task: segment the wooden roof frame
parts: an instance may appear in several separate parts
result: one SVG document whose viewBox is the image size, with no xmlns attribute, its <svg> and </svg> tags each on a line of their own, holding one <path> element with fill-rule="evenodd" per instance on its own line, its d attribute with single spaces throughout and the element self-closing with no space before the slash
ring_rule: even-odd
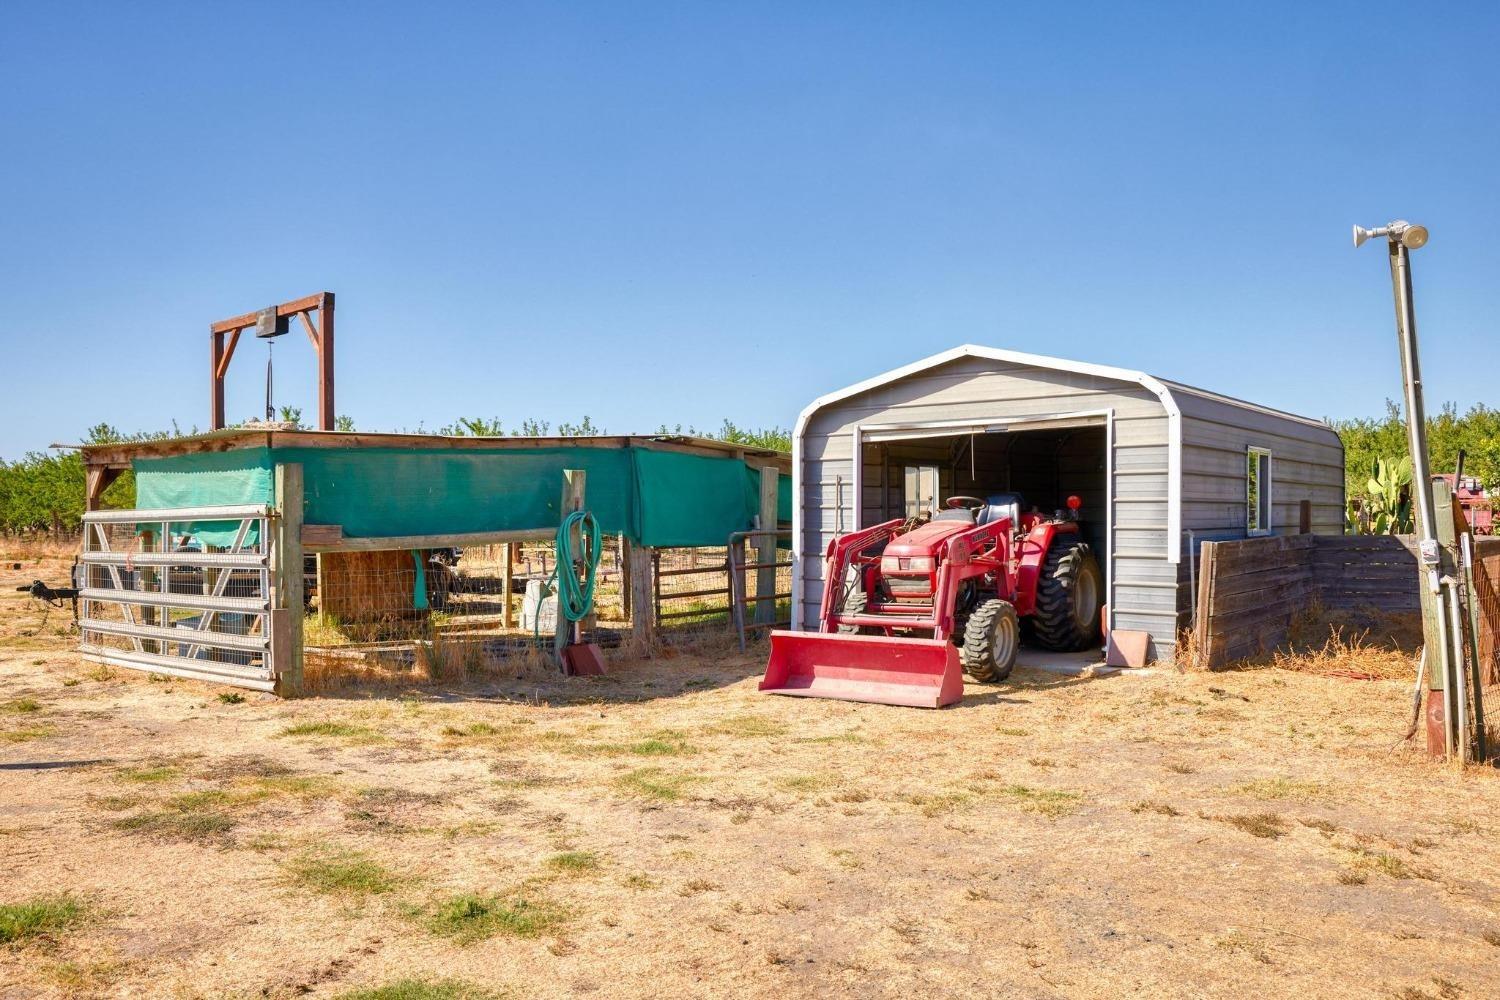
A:
<svg viewBox="0 0 1500 1000">
<path fill-rule="evenodd" d="M 335 299 L 332 292 L 324 291 L 274 306 L 278 318 L 298 317 L 317 355 L 319 396 L 317 425 L 323 431 L 333 431 L 335 427 L 334 380 L 334 323 Z M 210 329 L 211 351 L 211 397 L 210 428 L 216 432 L 226 427 L 224 387 L 225 376 L 242 331 L 255 326 L 264 309 L 212 323 Z"/>
<path fill-rule="evenodd" d="M 509 436 L 484 437 L 399 433 L 336 432 L 316 430 L 265 430 L 250 428 L 232 428 L 191 436 L 156 440 L 62 447 L 78 447 L 87 468 L 127 469 L 134 459 L 223 452 L 253 448 L 388 448 L 422 450 L 521 450 L 558 447 L 609 448 L 640 447 L 708 457 L 731 457 L 778 468 L 783 474 L 791 473 L 791 456 L 785 452 L 683 435 Z"/>
</svg>

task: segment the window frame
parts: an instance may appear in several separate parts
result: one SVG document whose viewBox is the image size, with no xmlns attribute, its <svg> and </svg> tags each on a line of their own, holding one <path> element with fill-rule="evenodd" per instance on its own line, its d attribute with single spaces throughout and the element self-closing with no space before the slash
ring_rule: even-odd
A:
<svg viewBox="0 0 1500 1000">
<path fill-rule="evenodd" d="M 1273 452 L 1269 448 L 1251 445 L 1246 450 L 1246 519 L 1245 524 L 1247 537 L 1263 537 L 1274 534 L 1274 463 Z M 1255 475 L 1258 494 L 1253 505 L 1251 494 L 1251 465 L 1255 465 Z M 1252 526 L 1264 511 L 1265 523 L 1258 526 Z"/>
</svg>

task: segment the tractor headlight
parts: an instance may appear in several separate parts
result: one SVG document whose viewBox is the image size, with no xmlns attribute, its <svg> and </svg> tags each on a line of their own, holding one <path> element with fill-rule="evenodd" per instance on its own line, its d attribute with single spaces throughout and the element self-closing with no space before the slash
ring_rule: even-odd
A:
<svg viewBox="0 0 1500 1000">
<path fill-rule="evenodd" d="M 899 574 L 930 573 L 933 568 L 933 557 L 913 557 L 883 556 L 881 560 L 881 573 L 886 574 Z"/>
</svg>

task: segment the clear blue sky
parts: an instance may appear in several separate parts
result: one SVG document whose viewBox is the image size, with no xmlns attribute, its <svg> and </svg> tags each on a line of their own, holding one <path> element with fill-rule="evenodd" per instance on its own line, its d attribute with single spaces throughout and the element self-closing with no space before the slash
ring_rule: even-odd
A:
<svg viewBox="0 0 1500 1000">
<path fill-rule="evenodd" d="M 97 420 L 130 430 L 206 424 L 209 321 L 324 288 L 339 294 L 338 409 L 367 429 L 435 427 L 461 414 L 594 421 L 617 433 L 673 424 L 788 424 L 815 395 L 965 341 L 1127 366 L 1316 416 L 1372 414 L 1400 390 L 1384 251 L 1349 247 L 1348 226 L 1408 217 L 1433 231 L 1415 266 L 1429 401 L 1494 402 L 1500 347 L 1500 8 L 1493 4 L 1020 5 L 984 4 L 99 4 L 7 3 L 0 61 L 0 456 L 77 438 Z M 279 400 L 312 408 L 311 350 L 300 334 L 277 347 Z M 230 372 L 230 418 L 258 410 L 265 348 L 248 342 Z"/>
</svg>

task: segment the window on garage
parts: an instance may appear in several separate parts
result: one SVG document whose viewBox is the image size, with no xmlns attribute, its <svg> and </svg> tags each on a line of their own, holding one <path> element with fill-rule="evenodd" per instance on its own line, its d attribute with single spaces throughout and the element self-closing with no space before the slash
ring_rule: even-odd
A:
<svg viewBox="0 0 1500 1000">
<path fill-rule="evenodd" d="M 1272 534 L 1272 453 L 1265 448 L 1249 447 L 1247 454 L 1247 534 L 1252 536 Z"/>
</svg>

